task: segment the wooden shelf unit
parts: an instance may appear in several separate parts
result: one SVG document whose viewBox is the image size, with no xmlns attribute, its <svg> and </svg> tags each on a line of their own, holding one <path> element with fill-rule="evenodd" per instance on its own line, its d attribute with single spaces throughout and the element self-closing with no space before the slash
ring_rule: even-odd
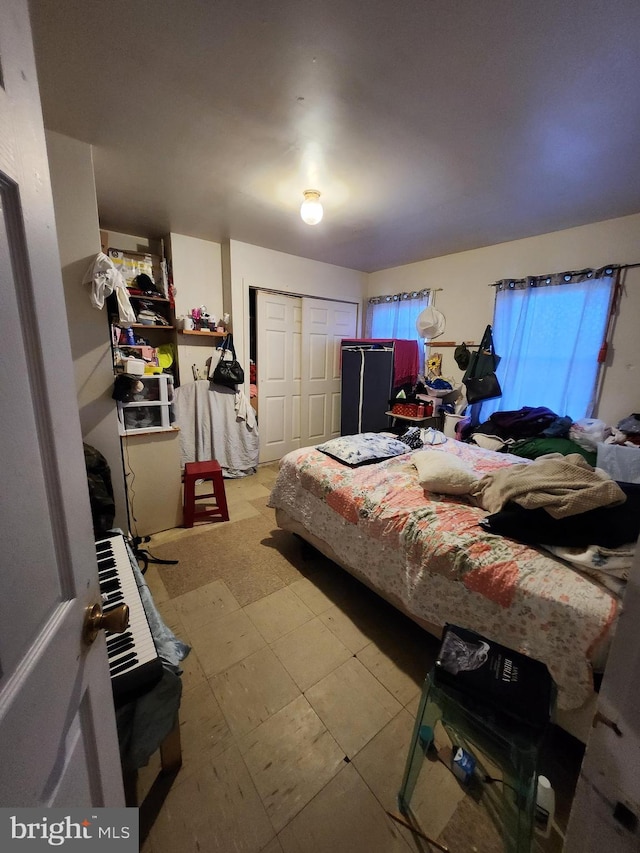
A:
<svg viewBox="0 0 640 853">
<path fill-rule="evenodd" d="M 134 294 L 129 291 L 128 290 L 129 298 L 132 299 L 148 301 L 163 303 L 170 303 L 170 300 L 168 298 L 160 296 L 151 296 L 139 294 Z"/>
<path fill-rule="evenodd" d="M 227 333 L 223 332 L 219 332 L 202 330 L 193 330 L 179 329 L 178 332 L 182 335 L 199 336 L 203 336 L 216 338 L 221 339 L 225 338 Z"/>
<path fill-rule="evenodd" d="M 140 329 L 155 330 L 175 331 L 175 326 L 171 325 L 153 324 L 131 323 L 126 325 L 128 327 Z"/>
</svg>

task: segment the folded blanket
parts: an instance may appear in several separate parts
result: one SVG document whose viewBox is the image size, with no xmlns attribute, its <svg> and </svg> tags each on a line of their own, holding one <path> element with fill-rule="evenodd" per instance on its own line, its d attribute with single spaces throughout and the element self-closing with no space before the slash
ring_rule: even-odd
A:
<svg viewBox="0 0 640 853">
<path fill-rule="evenodd" d="M 550 552 L 564 560 L 573 564 L 580 569 L 612 576 L 625 581 L 628 580 L 636 549 L 636 543 L 629 543 L 616 549 L 609 549 L 595 545 L 591 545 L 585 548 L 572 548 L 560 546 L 544 546 Z"/>
<path fill-rule="evenodd" d="M 583 548 L 571 548 L 556 546 L 543 546 L 551 553 L 569 563 L 584 574 L 600 583 L 617 596 L 622 597 L 626 589 L 626 585 L 635 554 L 635 543 L 615 549 L 607 549 L 594 545 Z"/>
<path fill-rule="evenodd" d="M 507 503 L 512 501 L 527 509 L 543 508 L 555 519 L 579 514 L 596 508 L 624 503 L 627 498 L 616 482 L 606 475 L 595 471 L 580 454 L 549 454 L 526 464 L 518 464 L 503 468 L 486 475 L 473 487 L 471 494 L 481 507 L 491 513 L 496 513 Z"/>
</svg>

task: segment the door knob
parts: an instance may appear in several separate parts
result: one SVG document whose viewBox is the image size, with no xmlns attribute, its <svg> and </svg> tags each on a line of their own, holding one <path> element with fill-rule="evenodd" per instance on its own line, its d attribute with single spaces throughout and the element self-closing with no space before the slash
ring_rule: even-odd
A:
<svg viewBox="0 0 640 853">
<path fill-rule="evenodd" d="M 119 605 L 104 613 L 100 604 L 96 603 L 87 607 L 83 628 L 83 641 L 88 645 L 92 644 L 100 630 L 107 630 L 113 633 L 121 633 L 125 631 L 129 624 L 129 609 L 128 605 L 124 604 Z"/>
</svg>

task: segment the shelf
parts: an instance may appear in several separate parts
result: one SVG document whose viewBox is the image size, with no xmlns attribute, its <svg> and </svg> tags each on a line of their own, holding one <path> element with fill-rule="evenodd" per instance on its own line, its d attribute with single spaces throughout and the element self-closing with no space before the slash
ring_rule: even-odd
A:
<svg viewBox="0 0 640 853">
<path fill-rule="evenodd" d="M 129 438 L 137 436 L 143 436 L 162 433 L 166 434 L 169 433 L 176 433 L 180 432 L 180 427 L 172 426 L 168 427 L 154 427 L 138 429 L 119 431 L 120 438 Z"/>
<path fill-rule="evenodd" d="M 168 298 L 160 296 L 153 296 L 141 295 L 133 294 L 128 291 L 129 298 L 148 301 L 157 302 L 165 304 L 169 304 L 171 302 Z"/>
<path fill-rule="evenodd" d="M 144 329 L 149 330 L 157 330 L 159 329 L 167 331 L 171 331 L 175 330 L 175 326 L 168 326 L 157 324 L 149 325 L 151 324 L 134 323 L 130 323 L 127 327 Z"/>
<path fill-rule="evenodd" d="M 181 329 L 177 331 L 182 335 L 200 336 L 204 336 L 218 338 L 222 338 L 226 337 L 226 333 L 222 332 L 217 332 L 201 330 L 185 330 Z"/>
<path fill-rule="evenodd" d="M 395 419 L 400 420 L 417 423 L 420 423 L 429 420 L 435 420 L 440 421 L 439 416 L 435 415 L 431 415 L 417 416 L 417 417 L 405 415 L 397 414 L 388 411 L 384 414 Z"/>
</svg>

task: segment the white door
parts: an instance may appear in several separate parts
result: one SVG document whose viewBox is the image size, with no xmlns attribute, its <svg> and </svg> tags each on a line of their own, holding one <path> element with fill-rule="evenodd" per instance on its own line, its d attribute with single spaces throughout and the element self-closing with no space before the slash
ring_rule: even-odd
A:
<svg viewBox="0 0 640 853">
<path fill-rule="evenodd" d="M 257 371 L 260 453 L 260 462 L 268 462 L 277 460 L 290 451 L 300 447 L 301 332 L 302 308 L 301 298 L 258 290 L 256 299 L 257 355 Z"/>
<path fill-rule="evenodd" d="M 341 405 L 341 380 L 340 359 L 341 339 L 354 337 L 356 333 L 357 309 L 356 304 L 302 297 L 302 376 L 301 399 L 301 446 L 315 445 L 340 435 Z"/>
<path fill-rule="evenodd" d="M 100 599 L 88 493 L 66 319 L 44 136 L 26 0 L 4 0 L 0 14 L 0 60 L 3 68 L 0 95 L 0 275 L 3 300 L 0 314 L 2 419 L 3 437 L 0 446 L 2 481 L 0 603 L 0 806 L 47 806 L 70 807 L 124 805 L 116 729 L 103 634 L 91 647 L 83 646 L 81 639 L 85 608 Z"/>
</svg>

